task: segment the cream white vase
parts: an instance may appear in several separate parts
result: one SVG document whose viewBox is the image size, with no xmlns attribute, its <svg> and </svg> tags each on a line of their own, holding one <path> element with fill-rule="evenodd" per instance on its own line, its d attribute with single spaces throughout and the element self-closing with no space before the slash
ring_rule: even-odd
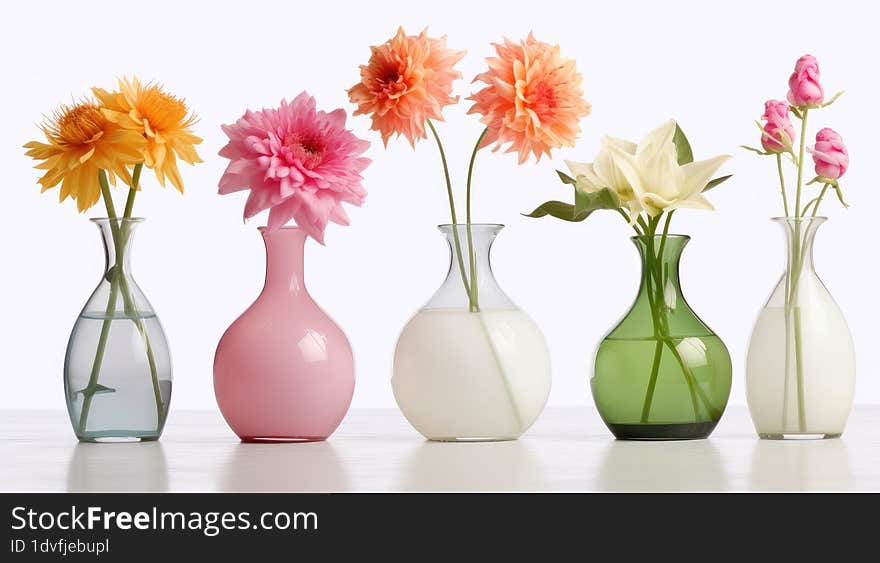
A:
<svg viewBox="0 0 880 563">
<path fill-rule="evenodd" d="M 747 363 L 747 400 L 755 427 L 760 437 L 767 439 L 802 438 L 832 438 L 840 436 L 844 430 L 852 406 L 856 373 L 853 340 L 846 321 L 840 309 L 816 273 L 813 263 L 813 243 L 817 229 L 826 220 L 822 217 L 773 219 L 786 231 L 786 270 L 757 319 L 749 345 Z"/>
<path fill-rule="evenodd" d="M 455 441 L 508 440 L 518 438 L 533 424 L 544 408 L 552 384 L 549 354 L 543 334 L 534 322 L 511 302 L 498 286 L 492 273 L 489 258 L 490 247 L 502 225 L 474 224 L 469 228 L 465 225 L 441 225 L 440 229 L 448 239 L 452 257 L 446 281 L 426 305 L 413 316 L 400 335 L 395 352 L 392 385 L 398 406 L 415 429 L 430 440 Z M 474 269 L 478 292 L 478 308 L 469 299 L 462 280 L 462 266 L 467 273 Z M 474 263 L 470 264 L 466 254 L 468 243 L 474 248 Z M 457 259 L 456 246 L 464 250 L 462 263 Z"/>
</svg>

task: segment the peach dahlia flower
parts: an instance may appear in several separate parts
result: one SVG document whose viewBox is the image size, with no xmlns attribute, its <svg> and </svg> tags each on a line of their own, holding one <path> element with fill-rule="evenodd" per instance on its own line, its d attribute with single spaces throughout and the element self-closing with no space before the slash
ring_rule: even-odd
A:
<svg viewBox="0 0 880 563">
<path fill-rule="evenodd" d="M 426 30 L 417 35 L 407 36 L 401 26 L 394 37 L 382 45 L 371 47 L 372 54 L 367 65 L 360 66 L 361 81 L 347 91 L 352 102 L 358 106 L 353 115 L 370 114 L 372 121 L 371 129 L 380 132 L 383 142 L 386 146 L 392 134 L 406 137 L 413 147 L 417 139 L 426 138 L 425 123 L 427 119 L 442 120 L 441 112 L 444 106 L 456 103 L 458 98 L 451 95 L 453 82 L 462 76 L 453 66 L 464 57 L 465 51 L 457 51 L 446 48 L 446 36 L 436 39 L 428 37 Z"/>
<path fill-rule="evenodd" d="M 474 82 L 481 81 L 488 85 L 468 98 L 474 102 L 468 113 L 482 114 L 481 122 L 489 129 L 483 140 L 482 147 L 496 142 L 495 151 L 509 143 L 508 152 L 517 152 L 520 165 L 533 153 L 538 161 L 543 153 L 549 156 L 551 149 L 573 145 L 580 131 L 579 118 L 589 115 L 592 106 L 583 99 L 582 77 L 576 70 L 575 61 L 561 56 L 559 47 L 538 40 L 530 33 L 526 40 L 515 43 L 505 38 L 501 44 L 494 44 L 497 56 L 487 58 L 488 70 L 475 78 Z"/>
</svg>

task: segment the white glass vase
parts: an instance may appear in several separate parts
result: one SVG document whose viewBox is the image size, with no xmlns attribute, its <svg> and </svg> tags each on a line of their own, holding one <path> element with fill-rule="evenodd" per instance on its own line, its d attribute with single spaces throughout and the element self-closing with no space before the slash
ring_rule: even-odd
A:
<svg viewBox="0 0 880 563">
<path fill-rule="evenodd" d="M 773 219 L 785 230 L 787 245 L 786 270 L 759 316 L 752 334 L 747 358 L 747 399 L 753 422 L 760 437 L 768 439 L 799 438 L 832 438 L 840 436 L 845 427 L 852 405 L 855 380 L 855 354 L 851 334 L 842 312 L 816 273 L 813 264 L 813 241 L 818 228 L 826 219 L 822 217 Z"/>
<path fill-rule="evenodd" d="M 512 303 L 497 285 L 489 261 L 490 246 L 503 225 L 475 224 L 439 227 L 448 240 L 452 254 L 451 265 L 445 282 L 426 305 L 414 315 L 402 331 L 395 353 L 392 386 L 399 407 L 412 426 L 428 439 L 442 441 L 508 440 L 517 438 L 529 428 L 543 409 L 550 391 L 551 373 L 549 354 L 543 334 L 532 320 Z M 477 290 L 476 306 L 465 290 L 462 273 L 474 270 Z M 474 248 L 474 262 L 470 263 L 467 250 L 469 244 Z M 459 261 L 456 248 L 461 248 L 463 260 Z"/>
</svg>

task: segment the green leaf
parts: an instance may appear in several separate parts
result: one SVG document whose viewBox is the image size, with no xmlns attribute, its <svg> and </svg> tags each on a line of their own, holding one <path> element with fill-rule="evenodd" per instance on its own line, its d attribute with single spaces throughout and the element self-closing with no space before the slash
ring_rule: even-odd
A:
<svg viewBox="0 0 880 563">
<path fill-rule="evenodd" d="M 571 185 L 576 185 L 576 180 L 563 172 L 559 170 L 556 171 L 556 172 L 563 183 Z"/>
<path fill-rule="evenodd" d="M 558 201 L 548 201 L 537 208 L 531 213 L 523 215 L 528 217 L 537 218 L 549 215 L 555 218 L 571 222 L 581 222 L 591 215 L 595 210 L 606 209 L 616 210 L 620 208 L 619 202 L 615 194 L 606 188 L 598 191 L 589 193 L 576 190 L 574 205 Z"/>
<path fill-rule="evenodd" d="M 612 210 L 620 208 L 620 203 L 616 194 L 607 188 L 594 192 L 584 192 L 580 190 L 575 190 L 575 216 L 585 219 L 593 212 L 602 209 L 608 209 Z"/>
<path fill-rule="evenodd" d="M 790 106 L 790 110 L 795 116 L 797 118 L 802 120 L 802 115 L 797 107 L 793 106 Z"/>
<path fill-rule="evenodd" d="M 576 218 L 574 205 L 554 200 L 545 203 L 541 205 L 529 214 L 522 214 L 528 217 L 537 218 L 543 217 L 547 215 L 570 222 L 578 222 L 584 219 Z"/>
<path fill-rule="evenodd" d="M 745 145 L 740 145 L 740 147 L 746 150 L 754 152 L 760 155 L 765 156 L 770 155 L 771 153 L 763 151 L 763 150 L 752 147 Z"/>
<path fill-rule="evenodd" d="M 844 199 L 841 188 L 837 182 L 833 183 L 835 184 L 832 184 L 834 188 L 840 202 L 845 208 L 849 208 L 850 206 Z"/>
<path fill-rule="evenodd" d="M 116 390 L 101 384 L 93 384 L 95 385 L 88 386 L 75 393 L 74 395 L 80 393 L 85 396 L 89 396 L 98 394 L 111 393 L 116 392 Z"/>
<path fill-rule="evenodd" d="M 707 183 L 702 192 L 708 191 L 716 187 L 725 181 L 732 177 L 732 174 L 716 178 Z"/>
<path fill-rule="evenodd" d="M 823 108 L 829 106 L 839 99 L 844 93 L 845 92 L 841 91 L 836 93 L 833 97 L 819 106 L 821 108 Z"/>
<path fill-rule="evenodd" d="M 680 166 L 693 162 L 694 159 L 692 149 L 688 140 L 685 134 L 679 125 L 676 122 L 676 129 L 673 140 L 677 151 L 677 161 Z"/>
</svg>

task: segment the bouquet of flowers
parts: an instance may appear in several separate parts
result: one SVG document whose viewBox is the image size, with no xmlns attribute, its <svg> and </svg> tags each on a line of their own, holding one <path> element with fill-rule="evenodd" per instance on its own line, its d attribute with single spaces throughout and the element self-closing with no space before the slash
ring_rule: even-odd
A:
<svg viewBox="0 0 880 563">
<path fill-rule="evenodd" d="M 111 326 L 117 315 L 117 303 L 120 297 L 124 305 L 124 317 L 135 324 L 149 364 L 156 407 L 159 433 L 167 415 L 168 399 L 162 396 L 150 334 L 146 329 L 132 283 L 124 270 L 134 219 L 132 215 L 136 197 L 140 189 L 143 167 L 153 170 L 160 185 L 165 186 L 167 180 L 182 194 L 185 188 L 178 166 L 178 159 L 191 164 L 202 163 L 194 147 L 203 141 L 191 131 L 197 120 L 183 100 L 169 93 L 159 84 L 142 82 L 135 78 L 119 78 L 116 92 L 93 87 L 92 96 L 72 104 L 59 107 L 41 126 L 46 142 L 34 141 L 25 144 L 26 154 L 39 162 L 35 167 L 45 172 L 39 180 L 43 192 L 60 185 L 59 200 L 73 199 L 81 213 L 103 201 L 112 237 L 114 264 L 109 264 L 105 277 L 109 285 L 106 306 L 87 384 L 81 388 L 70 389 L 69 403 L 81 395 L 76 426 L 78 436 L 84 437 L 93 399 L 96 394 L 116 391 L 99 382 Z M 120 182 L 128 188 L 123 212 L 120 217 L 113 202 L 112 189 Z"/>
<path fill-rule="evenodd" d="M 379 132 L 385 146 L 393 135 L 405 137 L 414 149 L 416 141 L 428 138 L 428 130 L 438 147 L 448 198 L 456 256 L 471 312 L 479 311 L 478 273 L 471 228 L 472 222 L 471 193 L 474 166 L 479 149 L 494 145 L 493 152 L 505 147 L 507 152 L 515 152 L 521 165 L 533 155 L 538 162 L 542 155 L 550 155 L 551 150 L 573 145 L 580 131 L 579 120 L 590 113 L 591 106 L 583 99 L 582 80 L 573 60 L 563 57 L 559 47 L 538 40 L 531 34 L 524 40 L 516 42 L 505 39 L 494 46 L 496 55 L 487 59 L 488 69 L 475 77 L 474 82 L 482 82 L 486 85 L 467 99 L 473 102 L 468 114 L 479 114 L 484 127 L 477 139 L 470 157 L 465 188 L 465 224 L 467 228 L 467 249 L 463 250 L 457 227 L 459 223 L 450 171 L 441 139 L 435 123 L 442 120 L 442 109 L 459 101 L 458 96 L 452 95 L 454 81 L 462 76 L 454 67 L 466 54 L 446 47 L 446 37 L 430 38 L 426 31 L 410 36 L 400 27 L 395 36 L 381 45 L 374 47 L 368 63 L 360 67 L 361 80 L 347 91 L 357 109 L 353 115 L 370 115 L 372 129 Z"/>
<path fill-rule="evenodd" d="M 624 438 L 703 437 L 708 431 L 698 425 L 703 421 L 717 422 L 726 403 L 730 376 L 729 356 L 720 341 L 697 318 L 678 295 L 678 255 L 687 237 L 669 234 L 672 216 L 680 209 L 714 210 L 705 194 L 731 176 L 712 177 L 729 158 L 727 154 L 696 162 L 687 136 L 675 121 L 669 120 L 653 130 L 638 144 L 609 136 L 603 137 L 600 151 L 592 163 L 566 162 L 569 174 L 557 170 L 559 178 L 574 189 L 574 203 L 548 201 L 534 210 L 528 217 L 550 216 L 570 222 L 582 222 L 598 210 L 609 210 L 619 214 L 634 232 L 643 260 L 643 275 L 640 294 L 630 312 L 599 348 L 593 382 L 594 396 L 601 413 L 617 436 Z M 661 435 L 647 425 L 653 424 L 652 411 L 659 382 L 667 381 L 671 390 L 683 379 L 687 386 L 695 433 Z M 685 423 L 687 409 L 666 408 L 670 422 Z M 630 391 L 645 394 L 641 400 L 624 401 L 619 399 Z M 710 369 L 713 353 L 719 368 L 698 375 L 697 368 Z M 650 326 L 641 326 L 645 308 L 650 316 Z M 634 406 L 608 408 L 611 401 Z M 620 338 L 619 350 L 615 351 L 609 341 Z M 672 362 L 664 362 L 664 353 L 672 356 Z M 673 391 L 668 391 L 666 397 L 678 397 Z M 663 378 L 664 365 L 671 375 Z M 676 240 L 675 249 L 670 248 L 674 236 Z M 719 394 L 713 401 L 712 388 Z"/>
<path fill-rule="evenodd" d="M 846 208 L 841 179 L 849 167 L 849 153 L 840 134 L 827 126 L 816 133 L 814 146 L 807 146 L 808 117 L 836 102 L 842 91 L 826 100 L 817 59 L 810 54 L 798 59 L 788 81 L 787 101 L 768 100 L 758 126 L 761 133 L 761 148 L 746 146 L 742 148 L 775 160 L 784 216 L 774 220 L 785 228 L 788 242 L 786 271 L 756 325 L 749 351 L 748 388 L 753 417 L 762 436 L 783 436 L 790 433 L 836 435 L 841 432 L 851 405 L 854 374 L 854 354 L 848 329 L 841 313 L 813 271 L 812 262 L 812 242 L 818 225 L 826 219 L 817 213 L 830 190 Z M 815 176 L 807 181 L 808 153 L 812 158 Z M 786 165 L 792 167 L 795 179 L 786 178 Z M 775 377 L 780 371 L 784 374 L 781 382 Z M 771 318 L 784 317 L 777 325 Z M 811 425 L 808 410 L 815 414 Z M 780 343 L 774 342 L 778 331 Z M 808 394 L 808 386 L 816 391 Z"/>
</svg>

